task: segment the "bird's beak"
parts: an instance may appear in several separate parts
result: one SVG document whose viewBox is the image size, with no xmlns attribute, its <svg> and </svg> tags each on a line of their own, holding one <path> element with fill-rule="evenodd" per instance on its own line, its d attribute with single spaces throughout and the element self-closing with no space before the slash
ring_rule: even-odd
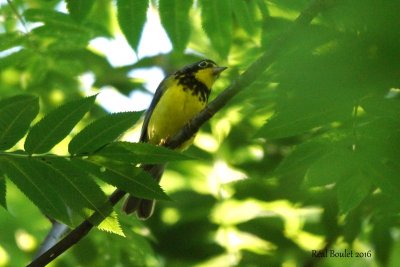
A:
<svg viewBox="0 0 400 267">
<path fill-rule="evenodd" d="M 228 68 L 226 67 L 213 67 L 213 68 L 212 72 L 214 76 L 218 77 L 222 71 L 226 70 Z"/>
</svg>

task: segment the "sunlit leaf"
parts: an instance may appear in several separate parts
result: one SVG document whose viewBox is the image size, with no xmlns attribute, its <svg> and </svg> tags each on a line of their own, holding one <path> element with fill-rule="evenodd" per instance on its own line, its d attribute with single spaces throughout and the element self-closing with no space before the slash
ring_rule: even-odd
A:
<svg viewBox="0 0 400 267">
<path fill-rule="evenodd" d="M 140 117 L 142 113 L 140 112 L 124 112 L 120 113 L 109 114 L 95 121 L 91 124 L 85 128 L 74 137 L 69 144 L 68 150 L 70 154 L 74 154 L 91 153 L 95 151 L 118 138 L 119 136 L 135 124 Z"/>
<path fill-rule="evenodd" d="M 173 45 L 176 50 L 182 52 L 185 48 L 190 36 L 190 21 L 189 12 L 193 2 L 192 0 L 159 0 L 159 8 L 160 16 L 162 24 L 166 31 Z"/>
<path fill-rule="evenodd" d="M 44 175 L 46 171 L 41 167 L 43 166 L 37 164 L 35 159 L 24 157 L 2 157 L 0 160 L 1 169 L 6 173 L 8 178 L 36 205 L 47 215 L 60 220 L 70 225 L 70 221 L 67 209 L 64 200 L 57 192 L 57 187 L 59 184 L 55 183 L 52 176 Z"/>
<path fill-rule="evenodd" d="M 96 96 L 86 97 L 63 105 L 49 113 L 30 130 L 26 139 L 24 147 L 27 152 L 31 154 L 36 153 L 43 153 L 48 151 L 68 135 L 74 127 L 93 106 Z"/>
<path fill-rule="evenodd" d="M 11 148 L 18 141 L 24 136 L 30 125 L 32 121 L 38 113 L 39 109 L 39 102 L 37 96 L 27 95 L 18 95 L 0 101 L 0 150 L 5 150 Z"/>
<path fill-rule="evenodd" d="M 148 0 L 118 0 L 117 5 L 118 19 L 119 25 L 125 37 L 132 48 L 136 51 L 138 46 L 143 28 L 146 18 L 146 12 L 148 8 Z"/>
<path fill-rule="evenodd" d="M 119 223 L 117 213 L 113 211 L 112 213 L 97 226 L 98 229 L 125 237 L 125 235 Z"/>
</svg>

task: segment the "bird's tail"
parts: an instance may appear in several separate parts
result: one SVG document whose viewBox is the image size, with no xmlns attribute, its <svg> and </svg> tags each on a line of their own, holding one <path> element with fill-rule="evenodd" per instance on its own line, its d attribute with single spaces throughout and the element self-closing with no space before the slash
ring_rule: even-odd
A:
<svg viewBox="0 0 400 267">
<path fill-rule="evenodd" d="M 126 214 L 130 214 L 136 212 L 139 219 L 145 220 L 149 218 L 153 213 L 155 204 L 155 200 L 143 199 L 130 195 L 129 195 L 125 202 L 123 206 L 123 210 Z M 142 168 L 152 176 L 155 181 L 160 182 L 162 176 L 164 171 L 165 165 L 151 165 L 143 165 Z"/>
</svg>

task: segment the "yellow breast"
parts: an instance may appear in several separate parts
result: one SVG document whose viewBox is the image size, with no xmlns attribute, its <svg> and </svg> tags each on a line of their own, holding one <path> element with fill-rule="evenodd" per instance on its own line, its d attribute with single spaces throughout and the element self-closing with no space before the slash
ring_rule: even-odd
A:
<svg viewBox="0 0 400 267">
<path fill-rule="evenodd" d="M 167 139 L 172 137 L 188 122 L 205 107 L 206 103 L 205 101 L 200 101 L 199 96 L 194 94 L 191 90 L 184 90 L 182 85 L 178 85 L 176 81 L 174 81 L 164 93 L 155 107 L 150 118 L 147 131 L 148 131 L 149 142 L 158 145 L 164 143 Z M 183 147 L 189 146 L 191 142 L 186 142 Z"/>
</svg>

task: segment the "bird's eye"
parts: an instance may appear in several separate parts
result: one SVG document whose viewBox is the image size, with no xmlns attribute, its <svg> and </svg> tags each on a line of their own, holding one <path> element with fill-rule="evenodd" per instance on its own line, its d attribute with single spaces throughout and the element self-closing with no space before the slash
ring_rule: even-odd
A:
<svg viewBox="0 0 400 267">
<path fill-rule="evenodd" d="M 197 65 L 201 68 L 206 68 L 208 65 L 209 64 L 205 61 L 202 61 Z"/>
</svg>

